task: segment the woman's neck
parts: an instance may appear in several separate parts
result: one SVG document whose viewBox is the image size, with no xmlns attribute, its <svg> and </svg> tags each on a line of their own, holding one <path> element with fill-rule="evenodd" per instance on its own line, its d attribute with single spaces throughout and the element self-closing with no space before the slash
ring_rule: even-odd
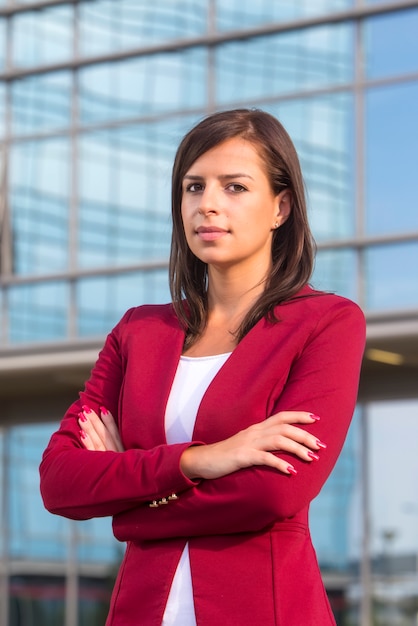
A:
<svg viewBox="0 0 418 626">
<path fill-rule="evenodd" d="M 226 320 L 233 320 L 236 318 L 243 318 L 264 291 L 266 279 L 266 272 L 253 272 L 249 274 L 242 272 L 220 272 L 209 267 L 208 278 L 208 306 L 209 318 L 214 316 L 223 318 Z"/>
<path fill-rule="evenodd" d="M 208 272 L 208 314 L 206 326 L 195 342 L 182 353 L 188 356 L 209 356 L 232 351 L 237 343 L 237 333 L 246 315 L 265 289 L 265 283 L 267 272 L 256 272 L 253 267 L 249 272 L 217 270 L 211 266 Z"/>
</svg>

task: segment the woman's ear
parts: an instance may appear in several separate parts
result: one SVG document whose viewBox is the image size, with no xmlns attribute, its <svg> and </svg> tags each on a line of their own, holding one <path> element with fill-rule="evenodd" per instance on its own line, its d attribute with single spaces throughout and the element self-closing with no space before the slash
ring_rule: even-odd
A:
<svg viewBox="0 0 418 626">
<path fill-rule="evenodd" d="M 275 220 L 274 227 L 276 229 L 282 225 L 288 218 L 290 214 L 292 207 L 292 194 L 290 190 L 286 189 L 277 195 L 276 199 L 277 203 L 277 211 L 275 216 Z"/>
</svg>

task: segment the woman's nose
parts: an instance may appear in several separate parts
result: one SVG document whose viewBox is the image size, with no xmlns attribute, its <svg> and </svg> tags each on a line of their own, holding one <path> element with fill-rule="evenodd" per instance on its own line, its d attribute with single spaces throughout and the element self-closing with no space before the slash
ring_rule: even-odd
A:
<svg viewBox="0 0 418 626">
<path fill-rule="evenodd" d="M 202 194 L 200 198 L 199 211 L 202 215 L 206 215 L 212 213 L 217 213 L 219 209 L 219 200 L 217 191 L 213 187 L 207 186 Z"/>
</svg>

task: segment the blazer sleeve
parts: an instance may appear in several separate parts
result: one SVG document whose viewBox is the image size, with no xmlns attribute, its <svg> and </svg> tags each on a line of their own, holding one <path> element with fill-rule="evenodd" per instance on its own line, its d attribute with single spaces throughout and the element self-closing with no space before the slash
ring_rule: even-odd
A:
<svg viewBox="0 0 418 626">
<path fill-rule="evenodd" d="M 285 388 L 276 401 L 273 413 L 285 410 L 300 410 L 313 412 L 320 416 L 320 422 L 303 427 L 328 445 L 319 452 L 320 460 L 307 463 L 290 454 L 279 453 L 281 458 L 287 458 L 297 470 L 297 475 L 288 476 L 265 466 L 247 468 L 218 479 L 201 481 L 198 485 L 182 494 L 178 500 L 157 508 L 139 507 L 115 516 L 113 520 L 114 535 L 120 540 L 153 540 L 171 537 L 185 537 L 242 532 L 259 531 L 278 521 L 292 517 L 305 507 L 317 496 L 335 464 L 343 445 L 355 406 L 361 361 L 365 342 L 365 321 L 361 310 L 352 302 L 341 299 L 323 315 L 291 370 Z"/>
<path fill-rule="evenodd" d="M 106 406 L 117 419 L 118 401 L 123 378 L 123 356 L 121 348 L 121 336 L 133 310 L 128 311 L 119 323 L 108 336 L 89 380 L 79 398 L 68 410 L 57 432 L 53 434 L 43 456 L 40 468 L 40 488 L 45 506 L 50 512 L 74 519 L 85 519 L 101 516 L 111 516 L 149 500 L 158 499 L 172 493 L 178 493 L 193 486 L 197 483 L 189 480 L 180 470 L 179 463 L 181 454 L 191 443 L 158 446 L 149 450 L 129 449 L 124 452 L 88 451 L 82 446 L 79 435 L 78 414 L 86 404 L 98 413 L 101 405 Z"/>
</svg>

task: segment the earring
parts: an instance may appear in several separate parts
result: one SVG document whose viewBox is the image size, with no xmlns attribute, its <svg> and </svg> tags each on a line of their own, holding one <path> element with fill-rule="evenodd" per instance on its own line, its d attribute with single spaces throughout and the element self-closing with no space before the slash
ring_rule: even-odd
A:
<svg viewBox="0 0 418 626">
<path fill-rule="evenodd" d="M 274 227 L 276 230 L 279 226 L 279 224 L 277 221 L 274 225 Z"/>
</svg>

